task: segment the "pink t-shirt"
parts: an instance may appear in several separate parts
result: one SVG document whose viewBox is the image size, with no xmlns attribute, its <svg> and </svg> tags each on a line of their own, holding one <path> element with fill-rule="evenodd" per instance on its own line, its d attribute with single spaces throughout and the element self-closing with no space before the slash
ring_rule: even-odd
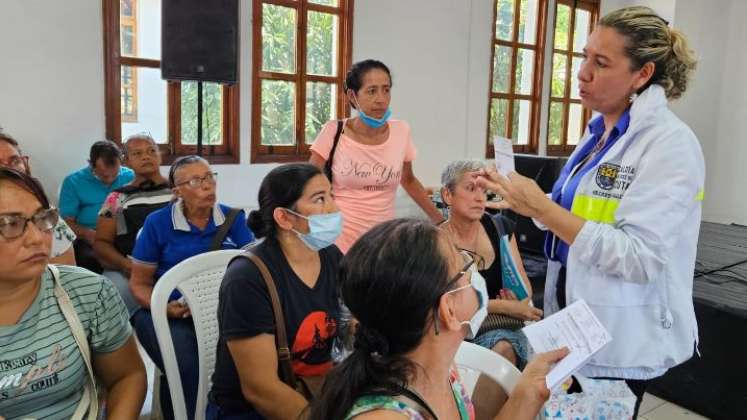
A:
<svg viewBox="0 0 747 420">
<path fill-rule="evenodd" d="M 336 244 L 344 254 L 359 237 L 375 225 L 394 218 L 394 199 L 402 174 L 403 163 L 413 161 L 417 153 L 412 143 L 409 126 L 405 121 L 389 120 L 389 137 L 384 143 L 377 145 L 367 145 L 361 144 L 348 137 L 343 130 L 333 158 L 332 171 L 335 200 L 343 215 L 343 231 Z M 310 148 L 327 161 L 331 150 L 337 127 L 337 121 L 328 121 Z"/>
</svg>

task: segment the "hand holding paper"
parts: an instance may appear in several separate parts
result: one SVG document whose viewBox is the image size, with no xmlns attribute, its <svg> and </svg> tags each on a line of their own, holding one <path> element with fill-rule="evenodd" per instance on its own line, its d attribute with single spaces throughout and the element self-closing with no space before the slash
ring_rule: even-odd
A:
<svg viewBox="0 0 747 420">
<path fill-rule="evenodd" d="M 574 373 L 584 366 L 592 357 L 613 339 L 588 306 L 584 300 L 579 300 L 560 311 L 541 321 L 528 326 L 522 329 L 534 351 L 540 353 L 564 347 L 570 348 L 570 354 L 552 368 L 546 378 L 548 388 L 553 389 Z"/>
</svg>

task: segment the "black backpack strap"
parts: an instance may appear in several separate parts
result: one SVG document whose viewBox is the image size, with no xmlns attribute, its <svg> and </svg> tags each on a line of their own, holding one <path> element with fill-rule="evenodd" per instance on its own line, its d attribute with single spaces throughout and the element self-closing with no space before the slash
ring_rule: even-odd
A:
<svg viewBox="0 0 747 420">
<path fill-rule="evenodd" d="M 223 223 L 220 227 L 215 236 L 211 245 L 210 251 L 214 251 L 222 249 L 222 244 L 235 220 L 241 210 L 236 208 L 231 208 Z"/>
<path fill-rule="evenodd" d="M 328 178 L 331 183 L 332 179 L 332 164 L 334 155 L 336 151 L 343 128 L 345 120 L 337 120 L 337 129 L 333 140 L 333 144 L 328 157 L 325 163 L 324 168 L 324 173 Z"/>
<path fill-rule="evenodd" d="M 414 391 L 409 388 L 405 387 L 400 387 L 400 395 L 394 398 L 406 404 L 410 402 L 414 404 L 407 404 L 413 406 L 422 414 L 428 414 L 432 420 L 438 420 L 438 417 L 433 410 L 425 400 L 418 394 Z"/>
</svg>

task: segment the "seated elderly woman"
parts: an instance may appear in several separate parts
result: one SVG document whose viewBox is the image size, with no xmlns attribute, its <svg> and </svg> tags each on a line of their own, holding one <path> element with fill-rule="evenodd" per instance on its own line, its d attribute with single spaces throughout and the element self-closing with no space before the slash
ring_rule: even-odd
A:
<svg viewBox="0 0 747 420">
<path fill-rule="evenodd" d="M 216 174 L 202 157 L 186 156 L 175 160 L 170 170 L 169 179 L 177 200 L 169 205 L 154 212 L 148 216 L 138 237 L 132 255 L 132 268 L 129 288 L 140 307 L 130 316 L 140 342 L 156 365 L 163 371 L 163 365 L 149 308 L 154 285 L 165 272 L 187 258 L 213 250 L 239 248 L 251 242 L 254 237 L 247 227 L 244 212 L 216 202 Z M 193 323 L 187 305 L 180 301 L 180 294 L 174 291 L 166 308 L 182 381 L 189 418 L 193 418 L 198 382 L 198 355 Z M 167 418 L 174 418 L 166 380 L 163 380 L 160 394 L 163 413 Z"/>
<path fill-rule="evenodd" d="M 98 399 L 92 377 L 98 377 L 105 390 L 107 418 L 133 419 L 138 417 L 147 387 L 145 371 L 137 349 L 124 305 L 116 290 L 108 280 L 87 270 L 65 265 L 57 266 L 49 265 L 53 232 L 59 217 L 56 209 L 51 207 L 43 190 L 36 180 L 21 172 L 5 168 L 0 169 L 0 295 L 0 418 L 72 418 L 74 413 L 96 413 Z"/>
<path fill-rule="evenodd" d="M 512 222 L 499 214 L 491 215 L 486 213 L 487 197 L 485 189 L 476 185 L 474 174 L 485 169 L 485 163 L 472 160 L 459 160 L 449 164 L 442 173 L 442 198 L 448 209 L 448 219 L 440 226 L 447 232 L 458 247 L 476 255 L 477 268 L 486 281 L 488 297 L 487 311 L 492 314 L 501 314 L 520 321 L 529 320 L 540 320 L 543 311 L 531 306 L 532 288 L 524 269 L 513 232 L 514 228 Z M 481 331 L 474 339 L 475 343 L 493 350 L 521 368 L 526 364 L 528 343 L 526 338 L 517 327 L 521 323 L 509 322 L 515 325 L 513 329 L 498 327 Z M 502 273 L 504 268 L 501 259 L 501 235 L 510 235 L 509 250 L 516 263 L 518 272 L 526 286 L 528 297 L 521 301 L 517 300 L 512 292 L 504 288 Z M 478 418 L 487 418 L 492 417 L 506 397 L 502 389 L 492 381 L 482 376 L 475 391 Z M 478 398 L 485 395 L 496 395 L 495 398 Z"/>
<path fill-rule="evenodd" d="M 303 163 L 281 165 L 273 170 L 263 179 L 259 192 L 259 209 L 250 213 L 249 220 L 253 231 L 266 239 L 251 250 L 266 266 L 276 286 L 291 354 L 289 364 L 293 375 L 318 382 L 332 366 L 331 347 L 338 330 L 340 309 L 337 284 L 337 275 L 342 254 L 334 243 L 342 231 L 342 217 L 332 197 L 330 182 L 315 165 Z M 283 381 L 278 368 L 283 362 L 279 360 L 276 327 L 269 293 L 256 262 L 238 256 L 230 264 L 221 285 L 218 312 L 220 334 L 207 419 L 244 420 L 265 418 L 270 419 L 297 419 L 306 406 L 309 396 L 303 395 Z"/>
<path fill-rule="evenodd" d="M 170 203 L 173 194 L 167 180 L 160 173 L 161 157 L 155 140 L 148 134 L 136 134 L 126 139 L 123 144 L 124 164 L 135 172 L 135 179 L 125 186 L 117 189 L 108 195 L 99 213 L 96 229 L 95 252 L 104 269 L 103 275 L 110 279 L 118 289 L 130 313 L 137 309 L 137 305 L 129 289 L 129 279 L 132 263 L 129 257 L 134 247 L 136 236 L 148 215 Z"/>
<path fill-rule="evenodd" d="M 423 220 L 396 219 L 376 226 L 357 241 L 343 259 L 338 280 L 344 302 L 358 321 L 355 349 L 349 357 L 329 372 L 321 397 L 312 405 L 310 418 L 314 420 L 365 419 L 474 419 L 474 413 L 470 399 L 460 381 L 454 365 L 454 356 L 465 338 L 475 334 L 485 316 L 487 303 L 484 278 L 473 268 L 475 262 L 471 254 L 460 252 L 446 232 Z M 567 348 L 538 355 L 526 368 L 508 401 L 502 407 L 497 419 L 533 419 L 550 394 L 544 382 L 551 365 L 567 354 Z"/>
<path fill-rule="evenodd" d="M 532 292 L 531 285 L 526 275 L 513 233 L 513 224 L 506 218 L 499 214 L 493 215 L 486 213 L 487 197 L 485 189 L 476 185 L 476 180 L 473 174 L 485 169 L 485 164 L 479 161 L 461 160 L 450 163 L 442 173 L 442 197 L 449 210 L 448 219 L 440 226 L 450 234 L 456 246 L 477 255 L 477 268 L 486 281 L 488 296 L 488 312 L 507 315 L 522 320 L 540 320 L 543 311 L 530 306 Z M 504 329 L 496 329 L 481 333 L 474 339 L 475 343 L 494 350 L 515 364 L 522 366 L 527 362 L 527 339 L 521 332 Z M 522 301 L 516 300 L 514 294 L 504 288 L 502 277 L 502 265 L 500 255 L 500 237 L 499 230 L 505 235 L 510 235 L 510 252 L 516 262 L 519 273 L 524 281 L 529 296 Z"/>
</svg>

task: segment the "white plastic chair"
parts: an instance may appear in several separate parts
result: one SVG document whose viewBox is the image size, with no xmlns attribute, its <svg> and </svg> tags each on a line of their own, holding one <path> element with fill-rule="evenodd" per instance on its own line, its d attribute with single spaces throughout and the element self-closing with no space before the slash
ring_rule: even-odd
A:
<svg viewBox="0 0 747 420">
<path fill-rule="evenodd" d="M 470 396 L 473 392 L 480 374 L 484 374 L 500 385 L 507 394 L 510 395 L 518 382 L 521 372 L 510 362 L 498 354 L 484 347 L 468 342 L 463 342 L 460 346 L 455 357 L 455 363 L 460 370 L 460 375 L 463 383 Z"/>
<path fill-rule="evenodd" d="M 193 318 L 198 347 L 199 371 L 199 381 L 195 411 L 195 420 L 203 420 L 205 416 L 207 397 L 211 384 L 211 377 L 215 367 L 215 355 L 219 332 L 217 316 L 219 289 L 224 273 L 230 260 L 242 250 L 218 250 L 194 256 L 183 261 L 164 273 L 155 285 L 151 298 L 151 312 L 169 386 L 175 419 L 187 419 L 187 413 L 179 370 L 166 313 L 166 308 L 169 297 L 174 289 L 178 289 L 183 295 Z"/>
<path fill-rule="evenodd" d="M 486 375 L 501 386 L 507 395 L 511 395 L 519 380 L 521 373 L 513 364 L 500 355 L 484 347 L 468 342 L 463 342 L 460 346 L 454 360 L 456 365 L 459 369 L 462 382 L 467 392 L 472 396 L 480 374 Z M 534 418 L 539 420 L 539 415 Z"/>
</svg>

